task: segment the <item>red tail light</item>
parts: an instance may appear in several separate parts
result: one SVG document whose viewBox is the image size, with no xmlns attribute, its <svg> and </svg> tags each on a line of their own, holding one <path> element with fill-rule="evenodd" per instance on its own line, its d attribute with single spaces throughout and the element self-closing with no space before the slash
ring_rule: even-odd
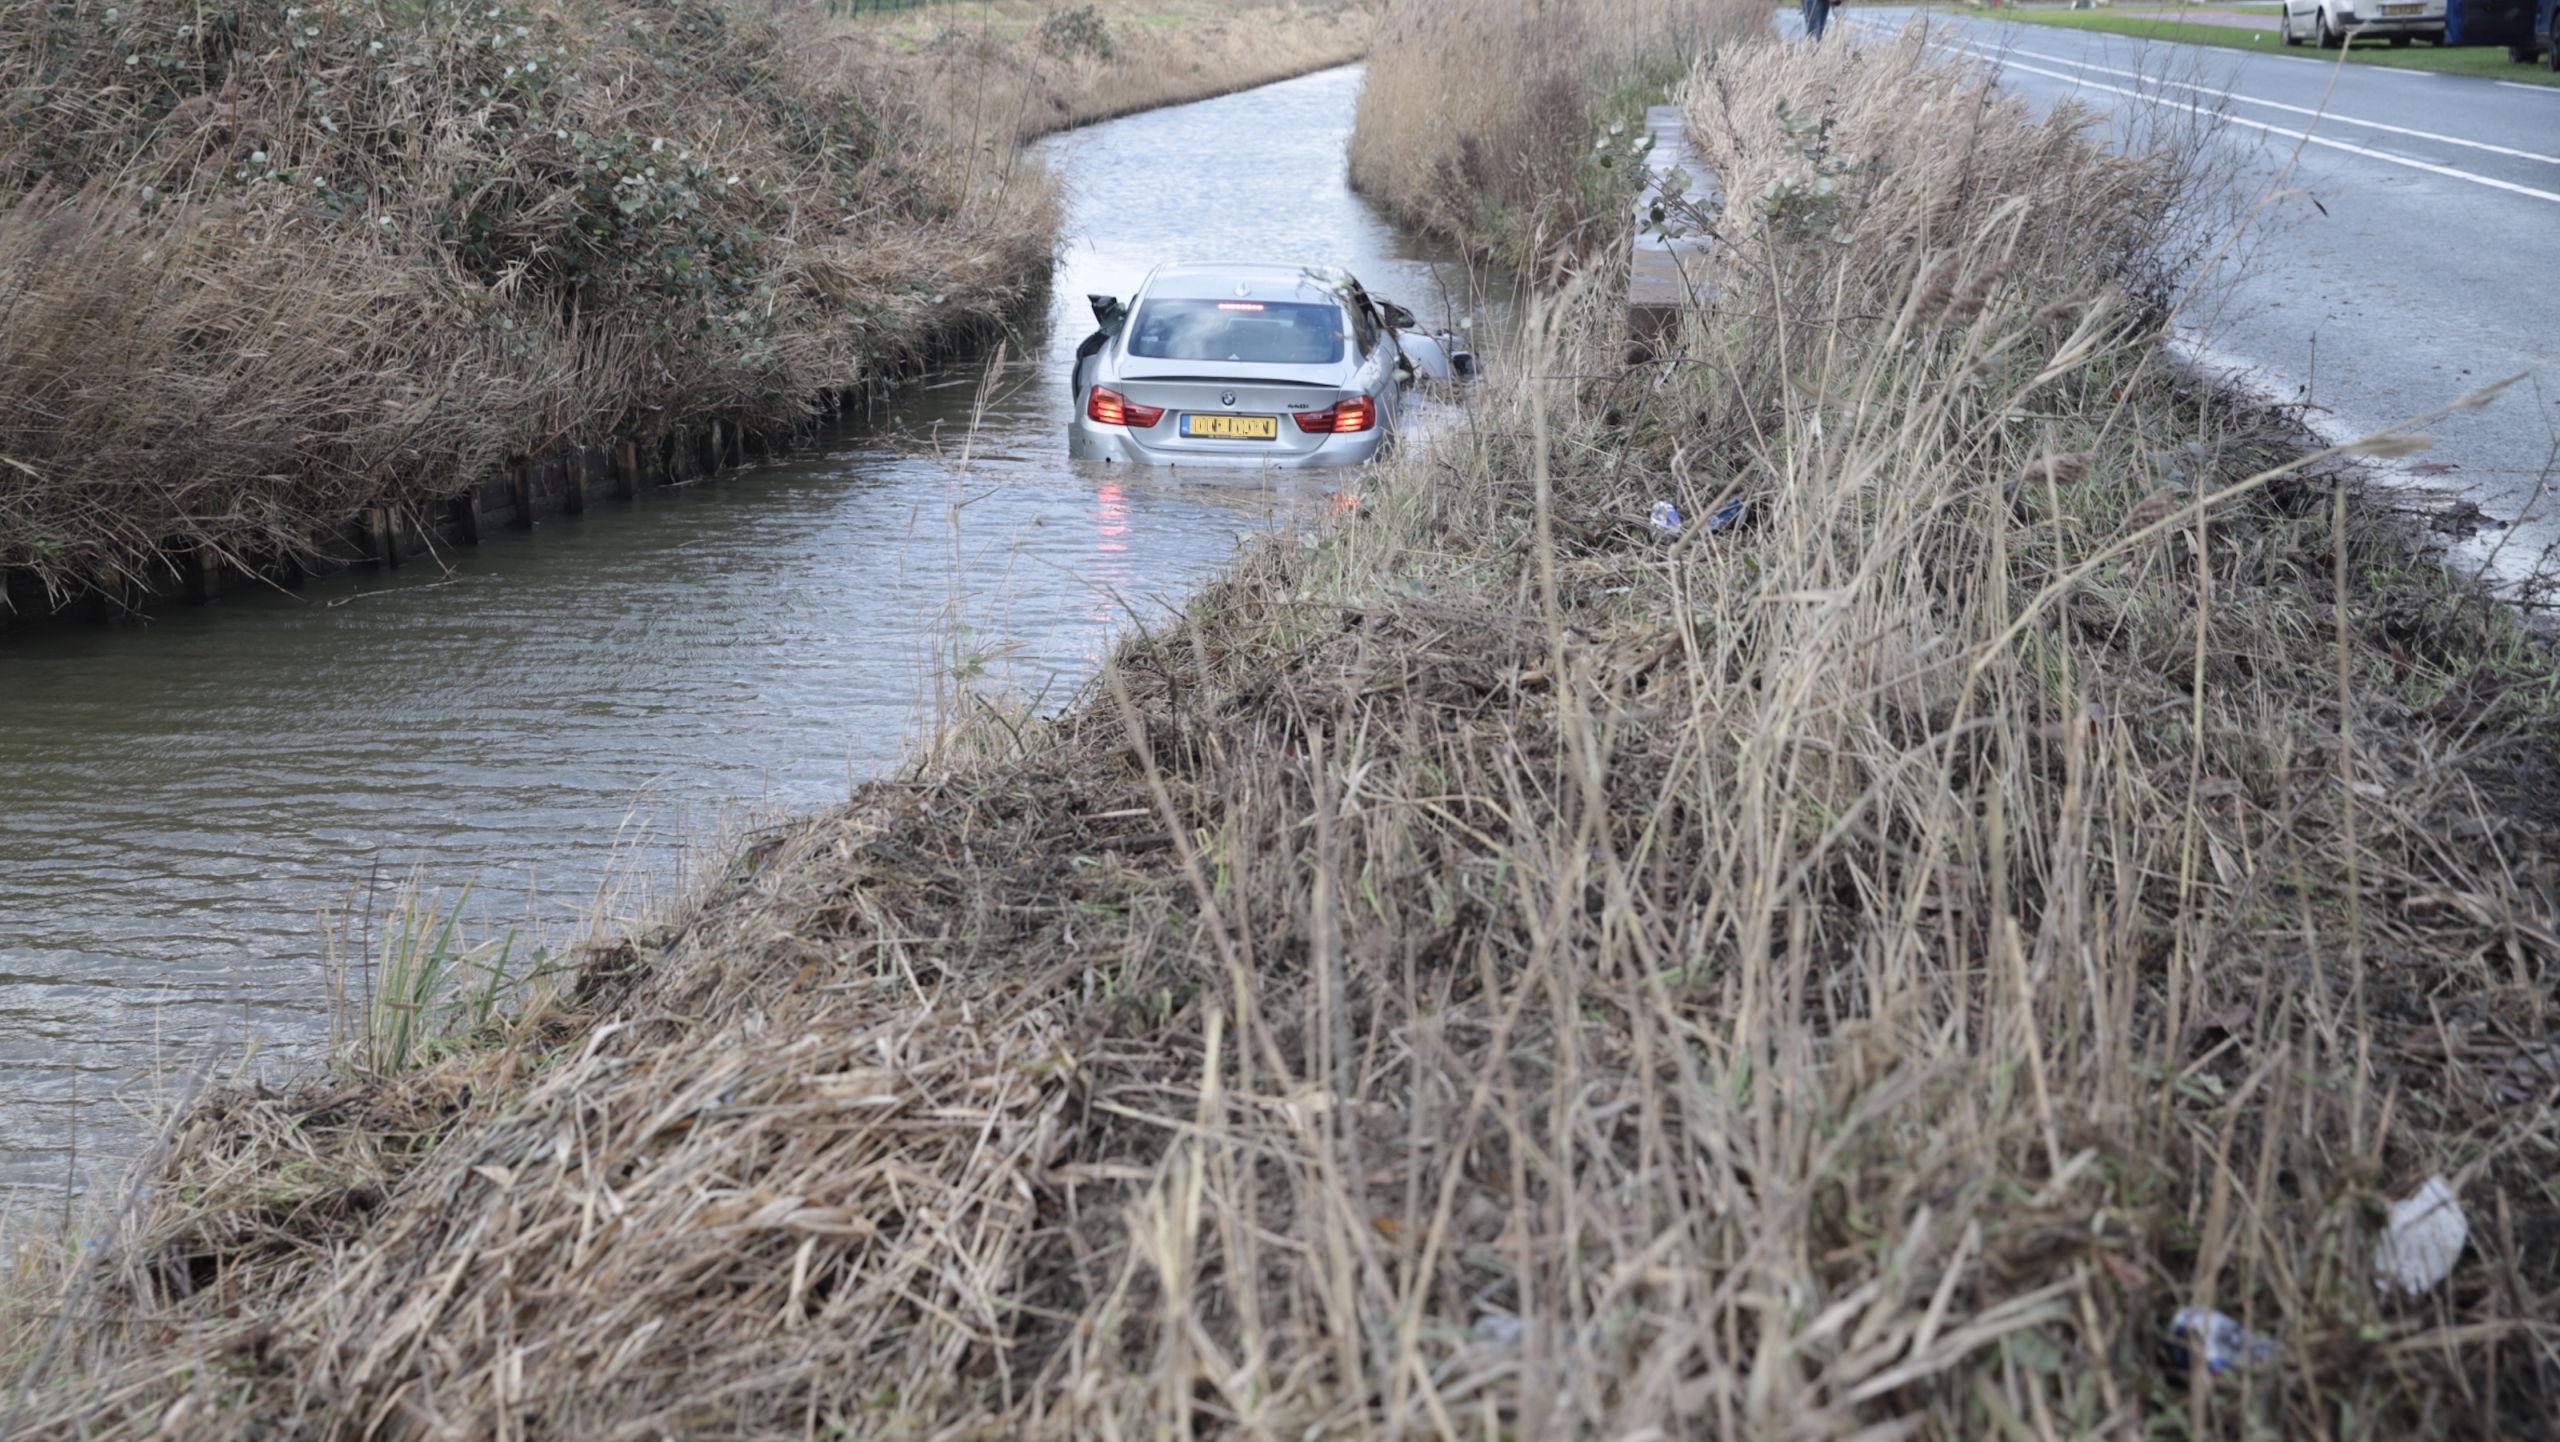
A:
<svg viewBox="0 0 2560 1442">
<path fill-rule="evenodd" d="M 1298 413 L 1293 417 L 1301 430 L 1310 433 L 1351 433 L 1368 431 L 1376 425 L 1376 407 L 1374 402 L 1365 396 L 1340 400 L 1336 405 L 1320 412 Z"/>
<path fill-rule="evenodd" d="M 1096 423 L 1127 426 L 1142 429 L 1157 425 L 1164 413 L 1164 409 L 1136 404 L 1115 391 L 1096 385 L 1090 393 L 1087 410 L 1088 417 Z"/>
</svg>

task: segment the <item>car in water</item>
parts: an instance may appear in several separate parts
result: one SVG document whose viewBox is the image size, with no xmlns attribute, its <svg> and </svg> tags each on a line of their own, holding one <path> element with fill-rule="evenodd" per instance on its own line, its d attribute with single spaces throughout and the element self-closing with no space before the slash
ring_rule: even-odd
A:
<svg viewBox="0 0 2560 1442">
<path fill-rule="evenodd" d="M 1325 467 L 1357 465 L 1375 455 L 1398 427 L 1407 388 L 1418 379 L 1442 380 L 1472 372 L 1472 357 L 1451 335 L 1422 333 L 1407 309 L 1370 296 L 1352 276 L 1334 269 L 1273 264 L 1177 263 L 1156 267 L 1132 297 L 1089 296 L 1099 327 L 1078 349 L 1072 373 L 1071 458 L 1150 465 Z"/>
<path fill-rule="evenodd" d="M 2301 45 L 2308 39 L 2324 49 L 2336 49 L 2347 39 L 2387 39 L 2393 46 L 2406 46 L 2414 37 L 2443 45 L 2447 26 L 2446 0 L 2283 0 L 2279 21 L 2280 38 L 2285 45 Z"/>
</svg>

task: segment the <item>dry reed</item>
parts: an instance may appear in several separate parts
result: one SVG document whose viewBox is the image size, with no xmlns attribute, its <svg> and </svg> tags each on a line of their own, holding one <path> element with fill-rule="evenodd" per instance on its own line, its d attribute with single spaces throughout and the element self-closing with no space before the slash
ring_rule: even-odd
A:
<svg viewBox="0 0 2560 1442">
<path fill-rule="evenodd" d="M 1148 109 L 1215 96 L 1358 60 L 1366 50 L 1375 15 L 1363 0 L 1305 4 L 1292 0 L 1100 0 L 1068 7 L 1021 0 L 962 0 L 839 20 L 829 31 L 837 42 L 920 98 L 929 116 L 950 135 L 1023 139 Z"/>
<path fill-rule="evenodd" d="M 498 465 L 559 446 L 654 435 L 711 419 L 770 433 L 805 422 L 821 390 L 869 387 L 883 371 L 1001 321 L 1044 276 L 1055 215 L 1047 176 L 941 135 L 903 95 L 772 21 L 706 4 L 312 3 L 79 0 L 0 13 L 0 197 L 0 569 L 38 574 L 55 593 L 165 569 L 170 551 L 206 550 L 249 569 L 315 554 L 329 528 L 358 506 L 385 505 L 419 516 Z"/>
<path fill-rule="evenodd" d="M 1576 254 L 1620 234 L 1632 185 L 1629 152 L 1608 142 L 1641 136 L 1641 111 L 1705 53 L 1770 33 L 1770 7 L 1758 0 L 1402 0 L 1383 15 L 1359 104 L 1351 150 L 1352 184 L 1406 222 L 1455 238 L 1473 249 L 1530 268 L 1560 252 Z"/>
<path fill-rule="evenodd" d="M 2507 611 L 2451 578 L 2289 426 L 2163 371 L 2148 275 L 2188 177 L 2174 157 L 2115 157 L 1905 41 L 1725 51 L 1685 99 L 1730 188 L 1718 307 L 1692 316 L 1669 359 L 1628 368 L 1606 273 L 1541 311 L 1519 381 L 1378 473 L 1316 544 L 1256 549 L 1174 621 L 1126 642 L 1084 703 L 1049 723 L 981 709 L 903 776 L 757 842 L 680 925 L 591 960 L 580 988 L 520 1038 L 411 1075 L 288 1097 L 222 1091 L 187 1117 L 146 1212 L 49 1294 L 65 1341 L 24 1404 L 44 1435 L 799 1435 L 2016 1437 L 2534 1435 L 2553 1410 L 2554 1150 L 2554 665 Z M 2440 1169 L 2472 1212 L 2471 1253 L 2432 1296 L 2395 1300 L 2372 1283 L 2377 1204 Z M 2183 1304 L 2224 1308 L 2277 1340 L 2265 1367 L 2192 1381 L 2162 1363 L 2162 1322 Z M 1665 543 L 1642 520 L 1658 498 L 1698 518 L 1732 495 L 1750 520 Z M 12 1316 L 17 1356 L 53 1323 Z"/>
</svg>

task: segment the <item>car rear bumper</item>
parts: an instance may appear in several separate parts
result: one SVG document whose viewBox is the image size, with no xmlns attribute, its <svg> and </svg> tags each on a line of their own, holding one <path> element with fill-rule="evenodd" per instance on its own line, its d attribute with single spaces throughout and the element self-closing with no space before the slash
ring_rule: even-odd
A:
<svg viewBox="0 0 2560 1442">
<path fill-rule="evenodd" d="M 1363 432 L 1327 436 L 1320 444 L 1304 449 L 1252 442 L 1150 446 L 1130 427 L 1098 423 L 1080 416 L 1069 424 L 1069 453 L 1071 458 L 1154 466 L 1241 468 L 1327 468 L 1359 465 L 1379 453 L 1389 432 L 1382 426 Z"/>
<path fill-rule="evenodd" d="M 2351 36 L 2371 37 L 2403 34 L 2442 36 L 2447 23 L 2442 13 L 2432 16 L 2358 18 L 2340 25 L 2340 33 Z"/>
</svg>

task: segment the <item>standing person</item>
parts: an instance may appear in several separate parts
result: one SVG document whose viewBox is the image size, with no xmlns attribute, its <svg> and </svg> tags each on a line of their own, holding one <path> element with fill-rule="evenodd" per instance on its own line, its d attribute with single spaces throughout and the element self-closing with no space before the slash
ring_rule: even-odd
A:
<svg viewBox="0 0 2560 1442">
<path fill-rule="evenodd" d="M 1832 5 L 1831 0 L 1801 0 L 1802 17 L 1808 38 L 1818 40 L 1823 36 Z"/>
</svg>

